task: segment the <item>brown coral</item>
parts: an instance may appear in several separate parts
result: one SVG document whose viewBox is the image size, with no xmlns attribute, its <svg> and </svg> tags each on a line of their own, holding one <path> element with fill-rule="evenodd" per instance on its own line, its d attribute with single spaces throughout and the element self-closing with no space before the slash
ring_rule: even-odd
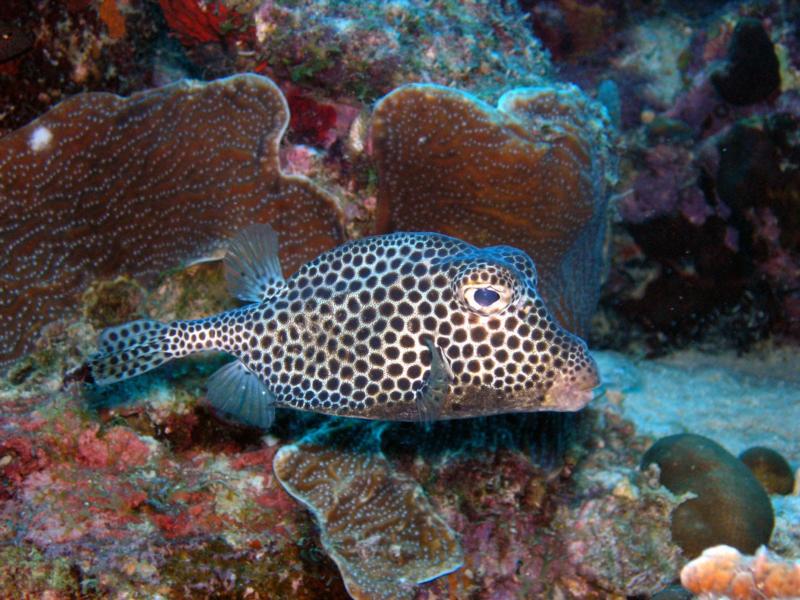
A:
<svg viewBox="0 0 800 600">
<path fill-rule="evenodd" d="M 746 552 L 754 552 L 760 545 L 768 543 L 774 526 L 774 515 L 771 502 L 759 482 L 743 464 L 713 440 L 696 434 L 679 434 L 661 438 L 649 448 L 642 458 L 641 465 L 643 469 L 654 463 L 660 468 L 659 482 L 676 495 L 690 492 L 696 496 L 682 502 L 672 514 L 671 528 L 673 541 L 690 557 L 696 557 L 706 548 L 725 543 Z"/>
<path fill-rule="evenodd" d="M 744 556 L 732 547 L 722 545 L 706 549 L 700 557 L 687 564 L 681 571 L 681 582 L 684 587 L 705 600 L 728 598 L 735 600 L 754 600 L 800 598 L 800 562 L 784 560 L 761 547 L 754 556 Z"/>
<path fill-rule="evenodd" d="M 341 218 L 332 198 L 302 177 L 282 175 L 277 150 L 290 115 L 280 90 L 268 79 L 253 75 L 239 75 L 205 84 L 184 81 L 124 98 L 102 92 L 77 95 L 0 142 L 0 235 L 5 249 L 0 262 L 0 367 L 29 350 L 35 334 L 46 323 L 72 310 L 77 295 L 94 278 L 125 274 L 145 277 L 178 263 L 208 256 L 227 237 L 252 222 L 270 222 L 281 235 L 281 259 L 287 272 L 342 241 Z"/>
<path fill-rule="evenodd" d="M 508 244 L 527 250 L 539 267 L 542 292 L 563 323 L 573 330 L 585 331 L 597 297 L 605 220 L 609 144 L 604 112 L 573 86 L 522 88 L 503 94 L 496 109 L 466 93 L 434 85 L 407 85 L 387 95 L 376 107 L 372 124 L 372 142 L 379 172 L 378 230 L 436 230 L 479 245 Z"/>
<path fill-rule="evenodd" d="M 417 484 L 394 473 L 380 451 L 351 448 L 343 449 L 316 435 L 314 439 L 281 448 L 274 459 L 274 471 L 284 488 L 313 512 L 320 526 L 322 543 L 341 571 L 348 592 L 354 599 L 414 598 L 414 586 L 453 571 L 461 566 L 463 559 L 462 550 L 453 532 L 435 512 Z"/>
<path fill-rule="evenodd" d="M 787 495 L 792 493 L 795 483 L 794 473 L 785 458 L 778 452 L 770 448 L 757 446 L 746 449 L 738 457 L 751 471 L 768 493 Z"/>
</svg>

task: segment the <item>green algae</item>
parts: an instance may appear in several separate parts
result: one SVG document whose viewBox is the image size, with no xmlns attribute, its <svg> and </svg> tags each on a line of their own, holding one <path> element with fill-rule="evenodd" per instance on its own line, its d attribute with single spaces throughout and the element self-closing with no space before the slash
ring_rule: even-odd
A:
<svg viewBox="0 0 800 600">
<path fill-rule="evenodd" d="M 197 544 L 187 544 L 172 548 L 165 563 L 160 567 L 161 584 L 177 593 L 222 599 L 246 597 L 247 589 L 256 590 L 264 598 L 294 598 L 298 600 L 310 600 L 323 597 L 332 600 L 344 600 L 348 598 L 334 565 L 327 558 L 312 554 L 311 538 L 307 538 L 303 546 L 289 546 L 271 545 L 256 549 L 237 550 L 220 538 L 213 538 Z"/>
<path fill-rule="evenodd" d="M 303 55 L 309 58 L 290 68 L 290 78 L 293 83 L 310 83 L 316 75 L 334 67 L 338 62 L 342 60 L 342 51 L 336 48 L 325 48 L 321 46 L 313 45 L 307 46 L 307 53 Z"/>
<path fill-rule="evenodd" d="M 132 320 L 139 316 L 139 309 L 144 295 L 144 291 L 137 281 L 125 276 L 121 276 L 111 280 L 100 280 L 93 283 L 83 295 L 84 315 L 88 322 L 96 328 L 102 328 Z"/>
<path fill-rule="evenodd" d="M 0 593 L 13 592 L 20 597 L 42 596 L 47 592 L 51 593 L 55 592 L 67 596 L 79 597 L 81 590 L 81 586 L 77 572 L 65 558 L 60 557 L 52 559 L 45 558 L 38 550 L 31 546 L 25 545 L 0 548 Z"/>
<path fill-rule="evenodd" d="M 196 318 L 223 311 L 235 307 L 236 303 L 227 290 L 221 260 L 193 265 L 184 269 L 167 272 L 161 282 L 146 303 L 146 313 L 163 320 L 167 318 L 186 319 Z"/>
</svg>

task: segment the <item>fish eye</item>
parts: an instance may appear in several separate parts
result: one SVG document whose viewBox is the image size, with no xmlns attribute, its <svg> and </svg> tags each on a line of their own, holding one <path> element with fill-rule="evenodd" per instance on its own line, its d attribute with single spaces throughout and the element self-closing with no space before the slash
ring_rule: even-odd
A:
<svg viewBox="0 0 800 600">
<path fill-rule="evenodd" d="M 475 290 L 473 297 L 476 302 L 482 306 L 487 307 L 491 306 L 495 302 L 500 299 L 499 293 L 490 288 L 480 288 Z"/>
<path fill-rule="evenodd" d="M 463 290 L 463 296 L 466 303 L 470 309 L 484 315 L 493 314 L 501 311 L 507 307 L 511 299 L 511 291 L 503 287 L 491 285 L 484 285 L 474 286 L 466 286 Z"/>
</svg>

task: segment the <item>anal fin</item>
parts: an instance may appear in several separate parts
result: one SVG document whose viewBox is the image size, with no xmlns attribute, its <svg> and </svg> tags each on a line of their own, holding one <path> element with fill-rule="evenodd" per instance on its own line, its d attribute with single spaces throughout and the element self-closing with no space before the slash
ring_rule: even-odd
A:
<svg viewBox="0 0 800 600">
<path fill-rule="evenodd" d="M 443 402 L 454 377 L 450 367 L 440 348 L 436 346 L 431 338 L 425 337 L 423 342 L 431 353 L 431 363 L 426 382 L 417 393 L 416 402 L 421 422 L 430 423 L 438 418 L 441 411 Z"/>
<path fill-rule="evenodd" d="M 216 371 L 209 379 L 207 384 L 208 392 L 208 399 L 213 407 L 239 421 L 265 429 L 269 428 L 274 420 L 275 408 L 275 398 L 265 385 L 257 376 L 247 369 L 241 361 L 235 360 Z"/>
<path fill-rule="evenodd" d="M 279 247 L 277 234 L 271 226 L 266 224 L 254 224 L 242 230 L 230 242 L 224 261 L 225 278 L 230 293 L 237 298 L 246 302 L 262 302 L 276 296 L 285 286 L 278 255 Z"/>
</svg>

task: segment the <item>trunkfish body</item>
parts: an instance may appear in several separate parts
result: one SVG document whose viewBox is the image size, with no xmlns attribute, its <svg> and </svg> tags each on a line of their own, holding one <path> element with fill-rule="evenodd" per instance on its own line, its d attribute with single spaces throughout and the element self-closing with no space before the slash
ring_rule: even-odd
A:
<svg viewBox="0 0 800 600">
<path fill-rule="evenodd" d="M 578 410 L 589 401 L 598 382 L 597 368 L 583 341 L 561 328 L 550 315 L 537 291 L 537 273 L 532 259 L 520 250 L 505 246 L 482 248 L 436 233 L 400 233 L 364 238 L 325 252 L 284 281 L 278 260 L 277 234 L 267 225 L 253 225 L 232 241 L 225 260 L 226 279 L 233 294 L 250 305 L 207 318 L 166 323 L 142 320 L 106 329 L 100 337 L 100 349 L 81 370 L 86 381 L 104 385 L 139 375 L 171 359 L 203 351 L 223 351 L 237 358 L 214 374 L 208 382 L 208 399 L 216 408 L 250 424 L 269 427 L 276 406 L 368 419 L 407 420 L 450 419 L 511 412 Z"/>
</svg>

